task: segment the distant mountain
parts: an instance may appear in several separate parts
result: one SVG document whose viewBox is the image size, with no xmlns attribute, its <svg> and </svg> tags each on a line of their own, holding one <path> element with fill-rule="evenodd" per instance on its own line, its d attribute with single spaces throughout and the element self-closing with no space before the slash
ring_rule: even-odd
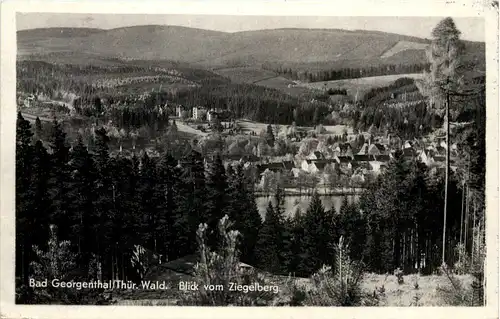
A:
<svg viewBox="0 0 500 319">
<path fill-rule="evenodd" d="M 75 52 L 110 57 L 152 60 L 169 60 L 189 63 L 212 68 L 228 66 L 259 65 L 270 62 L 297 64 L 345 63 L 351 61 L 361 63 L 368 60 L 371 64 L 382 63 L 425 63 L 425 48 L 430 40 L 378 31 L 325 29 L 282 29 L 249 31 L 230 33 L 183 27 L 150 25 L 120 28 L 108 30 L 94 29 L 62 28 L 24 30 L 18 32 L 18 55 L 41 54 L 56 52 Z M 471 56 L 484 60 L 484 43 L 468 42 Z"/>
</svg>

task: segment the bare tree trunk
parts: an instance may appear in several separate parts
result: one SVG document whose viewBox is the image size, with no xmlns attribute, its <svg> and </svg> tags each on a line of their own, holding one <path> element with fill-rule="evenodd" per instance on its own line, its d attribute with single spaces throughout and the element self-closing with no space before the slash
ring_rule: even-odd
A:
<svg viewBox="0 0 500 319">
<path fill-rule="evenodd" d="M 464 229 L 464 243 L 466 253 L 468 250 L 468 244 L 467 246 L 468 241 L 469 221 L 469 213 L 470 209 L 469 208 L 470 202 L 469 198 L 470 198 L 469 188 L 468 184 L 466 187 L 467 191 L 466 202 L 465 214 Z"/>
<path fill-rule="evenodd" d="M 464 211 L 465 193 L 465 181 L 463 182 L 462 193 L 461 212 L 460 231 L 460 237 L 459 241 L 461 245 L 463 243 L 462 239 L 463 235 L 463 229 Z M 461 261 L 460 258 L 460 254 L 459 257 L 459 262 Z"/>
<path fill-rule="evenodd" d="M 475 257 L 476 253 L 475 249 L 478 243 L 476 241 L 476 233 L 477 229 L 476 222 L 476 210 L 475 201 L 473 201 L 473 219 L 472 238 L 472 246 L 471 253 L 472 251 L 471 258 L 471 271 L 474 264 Z"/>
<path fill-rule="evenodd" d="M 447 93 L 446 100 L 446 143 L 445 176 L 445 189 L 444 208 L 443 227 L 442 250 L 442 264 L 445 264 L 446 233 L 447 217 L 448 192 L 449 170 L 449 151 L 450 147 L 449 142 L 449 111 L 450 97 Z"/>
</svg>

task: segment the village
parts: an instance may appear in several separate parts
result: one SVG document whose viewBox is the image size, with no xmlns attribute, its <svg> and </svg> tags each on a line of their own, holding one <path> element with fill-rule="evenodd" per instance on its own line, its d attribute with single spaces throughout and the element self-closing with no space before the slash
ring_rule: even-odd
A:
<svg viewBox="0 0 500 319">
<path fill-rule="evenodd" d="M 444 137 L 429 137 L 418 140 L 402 140 L 397 136 L 386 136 L 371 134 L 366 132 L 355 134 L 344 129 L 342 134 L 333 134 L 321 125 L 312 128 L 298 127 L 294 125 L 267 125 L 260 123 L 265 129 L 248 129 L 249 121 L 231 119 L 231 114 L 225 111 L 197 106 L 190 110 L 178 105 L 176 111 L 177 123 L 191 127 L 205 133 L 205 138 L 209 138 L 219 132 L 226 144 L 225 151 L 220 155 L 225 165 L 241 163 L 253 179 L 257 196 L 271 194 L 279 184 L 291 195 L 312 193 L 313 189 L 324 195 L 351 194 L 361 191 L 368 183 L 386 170 L 389 162 L 399 150 L 407 161 L 418 161 L 435 170 L 444 169 L 445 165 L 446 147 Z M 450 148 L 451 170 L 455 169 L 454 163 L 458 155 L 457 145 L 453 144 Z M 257 140 L 256 147 L 250 140 L 241 142 L 241 137 L 246 135 Z M 205 159 L 207 164 L 214 159 L 215 153 L 209 151 Z"/>
</svg>

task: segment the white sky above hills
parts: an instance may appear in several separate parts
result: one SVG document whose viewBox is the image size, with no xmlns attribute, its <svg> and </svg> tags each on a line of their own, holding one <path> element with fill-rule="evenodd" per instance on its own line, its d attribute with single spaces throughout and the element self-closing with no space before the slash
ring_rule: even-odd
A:
<svg viewBox="0 0 500 319">
<path fill-rule="evenodd" d="M 283 28 L 295 28 L 356 29 L 382 31 L 425 38 L 429 38 L 433 27 L 443 18 L 439 17 L 340 17 L 284 16 L 233 16 L 195 15 L 163 15 L 141 14 L 79 14 L 57 13 L 18 13 L 16 18 L 17 30 L 53 27 L 84 27 L 108 29 L 137 25 L 173 25 L 228 32 Z M 458 17 L 454 19 L 458 29 L 462 32 L 462 39 L 474 41 L 485 41 L 485 23 L 483 18 Z"/>
</svg>

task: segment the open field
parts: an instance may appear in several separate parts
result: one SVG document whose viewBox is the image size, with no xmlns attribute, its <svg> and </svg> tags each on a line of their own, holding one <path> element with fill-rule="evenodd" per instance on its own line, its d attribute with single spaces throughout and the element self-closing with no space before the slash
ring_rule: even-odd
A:
<svg viewBox="0 0 500 319">
<path fill-rule="evenodd" d="M 217 69 L 213 71 L 220 75 L 228 78 L 232 81 L 236 83 L 255 83 L 266 79 L 275 77 L 277 75 L 273 72 L 259 68 L 249 67 L 237 67 L 235 68 L 229 68 Z"/>
<path fill-rule="evenodd" d="M 281 76 L 275 76 L 277 77 L 270 78 L 256 82 L 254 84 L 262 86 L 269 88 L 276 89 L 295 97 L 306 96 L 313 95 L 311 94 L 315 92 L 309 88 L 297 86 L 294 81 L 285 78 Z"/>
<path fill-rule="evenodd" d="M 358 99 L 362 97 L 366 92 L 373 88 L 379 87 L 383 87 L 389 85 L 399 79 L 404 77 L 416 79 L 420 79 L 423 75 L 420 73 L 413 74 L 404 74 L 394 75 L 378 76 L 361 78 L 341 80 L 319 82 L 307 83 L 301 83 L 298 85 L 311 89 L 323 90 L 334 89 L 343 89 L 347 90 L 347 94 L 354 97 L 358 92 Z"/>
<path fill-rule="evenodd" d="M 241 127 L 243 132 L 248 134 L 252 131 L 258 134 L 263 130 L 267 130 L 268 123 L 264 123 L 246 120 L 238 120 L 237 123 L 238 126 Z M 350 127 L 345 125 L 326 125 L 328 126 L 323 126 L 326 131 L 324 134 L 340 135 L 344 133 L 346 129 L 348 134 L 352 134 L 354 130 Z M 311 126 L 297 126 L 297 131 L 308 131 L 315 129 Z M 272 125 L 273 127 L 276 126 L 281 130 L 284 125 Z"/>
<path fill-rule="evenodd" d="M 415 296 L 419 297 L 418 306 L 446 306 L 447 304 L 438 291 L 439 288 L 449 287 L 451 284 L 448 278 L 444 275 L 440 276 L 438 275 L 424 276 L 410 275 L 404 276 L 404 284 L 398 285 L 396 276 L 390 275 L 385 281 L 385 275 L 371 274 L 366 274 L 362 286 L 366 291 L 371 292 L 377 287 L 379 288 L 384 285 L 386 297 L 384 306 L 400 307 L 413 306 L 415 302 Z M 468 276 L 457 276 L 464 286 L 469 286 L 472 282 L 472 277 Z M 418 277 L 418 289 L 415 289 L 414 283 Z"/>
</svg>

